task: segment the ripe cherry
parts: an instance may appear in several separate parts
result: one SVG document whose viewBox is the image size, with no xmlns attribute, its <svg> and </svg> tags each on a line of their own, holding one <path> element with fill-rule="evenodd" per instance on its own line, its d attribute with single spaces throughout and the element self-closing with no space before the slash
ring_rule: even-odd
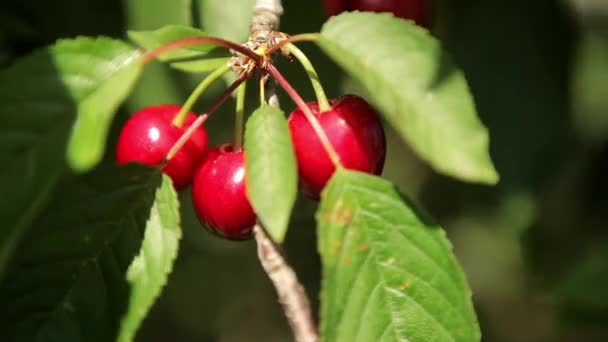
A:
<svg viewBox="0 0 608 342">
<path fill-rule="evenodd" d="M 233 151 L 233 145 L 225 144 L 209 151 L 195 174 L 192 189 L 192 197 L 195 210 L 200 221 L 214 233 L 231 240 L 242 240 L 252 237 L 252 229 L 256 221 L 256 216 L 246 195 L 246 189 L 244 155 L 244 151 Z"/>
<path fill-rule="evenodd" d="M 116 161 L 120 164 L 131 162 L 137 162 L 153 166 L 160 165 L 170 149 L 185 131 L 196 119 L 196 114 L 189 112 L 182 127 L 178 127 L 172 123 L 181 106 L 169 104 L 146 107 L 132 115 L 121 130 L 118 140 L 116 155 Z M 163 168 L 163 172 L 172 178 L 176 190 L 184 189 L 191 181 L 196 167 L 205 154 L 208 139 L 205 129 L 201 126 L 176 154 Z"/>
<path fill-rule="evenodd" d="M 413 20 L 419 25 L 424 27 L 428 27 L 428 18 L 426 4 L 429 1 L 421 0 L 325 0 L 325 12 L 327 16 L 336 15 L 344 11 L 352 11 L 356 10 L 378 12 L 391 12 L 396 16 L 401 18 Z"/>
<path fill-rule="evenodd" d="M 319 106 L 317 102 L 311 102 L 307 104 L 317 119 L 337 153 L 344 168 L 375 174 L 380 174 L 383 168 L 386 148 L 384 130 L 376 112 L 364 99 L 354 95 L 346 95 L 339 98 L 330 100 L 331 110 L 324 112 L 319 112 Z M 318 198 L 321 191 L 335 170 L 334 166 L 315 132 L 300 109 L 296 109 L 288 118 L 288 122 L 295 150 L 299 170 L 301 189 L 312 198 Z"/>
</svg>

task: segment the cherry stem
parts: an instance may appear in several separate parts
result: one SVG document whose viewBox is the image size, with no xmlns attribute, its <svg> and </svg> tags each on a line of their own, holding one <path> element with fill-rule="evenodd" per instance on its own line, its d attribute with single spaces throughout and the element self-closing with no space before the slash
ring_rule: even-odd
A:
<svg viewBox="0 0 608 342">
<path fill-rule="evenodd" d="M 262 65 L 263 58 L 250 49 L 231 41 L 216 37 L 208 36 L 202 37 L 191 37 L 179 39 L 163 45 L 148 51 L 142 56 L 142 63 L 146 64 L 160 55 L 180 48 L 196 45 L 211 44 L 233 50 L 254 60 L 258 65 Z"/>
<path fill-rule="evenodd" d="M 332 108 L 328 101 L 324 90 L 319 78 L 318 74 L 310 61 L 306 55 L 298 48 L 292 43 L 285 44 L 285 48 L 297 59 L 304 68 L 312 84 L 317 100 L 319 104 L 319 108 L 321 112 L 329 111 Z"/>
<path fill-rule="evenodd" d="M 200 83 L 190 95 L 184 104 L 174 118 L 172 122 L 176 127 L 182 127 L 187 117 L 188 112 L 189 113 L 196 102 L 204 92 L 213 82 L 217 80 L 226 73 L 231 70 L 231 66 L 227 64 L 215 70 L 206 77 Z"/>
<path fill-rule="evenodd" d="M 319 139 L 330 159 L 336 168 L 341 168 L 342 166 L 339 156 L 333 147 L 322 127 L 310 108 L 298 93 L 277 69 L 273 64 L 267 64 L 267 70 L 276 80 L 303 113 L 317 135 Z"/>
<path fill-rule="evenodd" d="M 266 95 L 266 87 L 267 77 L 263 75 L 261 75 L 259 81 L 260 103 L 260 106 L 267 104 Z"/>
<path fill-rule="evenodd" d="M 187 129 L 169 151 L 165 159 L 165 162 L 171 160 L 175 155 L 191 137 L 194 133 L 207 119 L 211 115 L 228 99 L 231 95 L 248 77 L 249 73 L 245 72 L 240 75 L 233 83 L 218 96 L 206 112 L 198 117 Z"/>
<path fill-rule="evenodd" d="M 247 82 L 245 80 L 239 87 L 237 91 L 236 105 L 235 120 L 235 128 L 234 135 L 235 133 L 234 150 L 237 151 L 241 151 L 242 142 L 244 111 L 245 107 L 246 89 Z"/>
<path fill-rule="evenodd" d="M 287 44 L 292 43 L 304 41 L 315 41 L 319 39 L 320 34 L 318 33 L 305 33 L 303 34 L 299 34 L 291 36 L 285 39 L 280 41 L 269 49 L 268 48 L 267 54 L 269 55 L 277 51 Z"/>
</svg>

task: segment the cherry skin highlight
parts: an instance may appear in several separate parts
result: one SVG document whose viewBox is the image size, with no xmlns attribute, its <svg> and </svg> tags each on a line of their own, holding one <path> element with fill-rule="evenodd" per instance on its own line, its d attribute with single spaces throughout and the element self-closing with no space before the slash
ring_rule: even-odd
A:
<svg viewBox="0 0 608 342">
<path fill-rule="evenodd" d="M 222 237 L 232 240 L 244 240 L 252 237 L 252 229 L 256 221 L 256 216 L 246 195 L 246 189 L 244 151 L 233 151 L 232 145 L 225 144 L 209 151 L 195 174 L 192 189 L 192 196 L 194 207 L 200 222 L 214 233 Z"/>
<path fill-rule="evenodd" d="M 132 115 L 122 128 L 118 140 L 116 154 L 117 163 L 122 164 L 136 162 L 152 166 L 160 165 L 171 148 L 184 132 L 196 119 L 196 115 L 191 112 L 187 114 L 183 127 L 178 127 L 171 122 L 179 111 L 181 107 L 177 105 L 167 104 L 148 107 L 144 108 Z M 174 187 L 178 190 L 185 188 L 191 181 L 196 167 L 206 152 L 208 139 L 206 131 L 202 125 L 174 156 L 163 168 L 163 172 L 173 180 Z"/>
<path fill-rule="evenodd" d="M 326 16 L 331 16 L 336 15 L 344 11 L 353 11 L 357 10 L 361 11 L 384 12 L 388 12 L 392 13 L 397 17 L 413 20 L 419 25 L 425 27 L 429 27 L 429 20 L 426 5 L 429 1 L 421 0 L 326 0 L 324 3 Z"/>
<path fill-rule="evenodd" d="M 346 95 L 339 98 L 330 100 L 331 110 L 324 112 L 319 112 L 319 106 L 317 102 L 311 102 L 307 104 L 317 119 L 337 153 L 343 166 L 348 169 L 356 170 L 377 175 L 381 173 L 384 165 L 386 147 L 384 130 L 376 112 L 363 98 L 353 95 Z M 332 163 L 317 135 L 300 109 L 296 109 L 289 117 L 288 121 L 297 160 L 300 179 L 300 186 L 303 192 L 313 198 L 318 199 L 321 191 L 335 171 L 335 167 Z"/>
</svg>

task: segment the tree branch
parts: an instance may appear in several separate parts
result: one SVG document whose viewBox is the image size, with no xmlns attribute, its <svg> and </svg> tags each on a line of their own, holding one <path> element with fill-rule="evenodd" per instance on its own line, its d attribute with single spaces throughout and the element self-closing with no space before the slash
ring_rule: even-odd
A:
<svg viewBox="0 0 608 342">
<path fill-rule="evenodd" d="M 277 291 L 279 299 L 294 335 L 295 342 L 317 342 L 319 339 L 316 326 L 313 319 L 309 301 L 304 288 L 299 281 L 295 272 L 279 251 L 278 247 L 274 244 L 262 226 L 258 224 L 254 228 L 254 235 L 257 243 L 258 251 L 258 256 L 263 268 L 273 283 Z"/>
<path fill-rule="evenodd" d="M 319 338 L 316 325 L 312 315 L 309 301 L 304 288 L 299 281 L 295 272 L 281 253 L 278 246 L 273 242 L 265 230 L 260 224 L 256 224 L 253 231 L 257 243 L 258 257 L 263 268 L 275 287 L 278 297 L 293 333 L 296 342 L 318 342 Z M 280 20 L 283 10 L 280 0 L 257 0 L 254 9 L 254 16 L 250 28 L 252 37 L 262 35 L 267 37 L 270 32 L 278 31 Z M 273 80 L 266 82 L 268 102 L 271 106 L 279 107 L 279 102 Z"/>
<path fill-rule="evenodd" d="M 254 9 L 254 16 L 250 28 L 251 32 L 262 31 L 275 31 L 279 29 L 280 21 L 280 17 L 283 13 L 283 8 L 281 4 L 281 0 L 257 0 Z"/>
</svg>

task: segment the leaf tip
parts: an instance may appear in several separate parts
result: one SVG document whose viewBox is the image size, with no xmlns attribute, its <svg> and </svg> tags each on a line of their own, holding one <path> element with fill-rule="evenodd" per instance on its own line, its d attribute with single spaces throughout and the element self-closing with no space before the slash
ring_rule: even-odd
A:
<svg viewBox="0 0 608 342">
<path fill-rule="evenodd" d="M 498 184 L 500 180 L 500 176 L 498 172 L 495 168 L 493 164 L 490 164 L 489 166 L 484 173 L 480 175 L 479 180 L 479 182 L 485 184 L 490 185 L 494 185 Z"/>
<path fill-rule="evenodd" d="M 273 242 L 274 242 L 277 244 L 281 244 L 284 242 L 286 233 L 286 229 L 276 230 L 278 229 L 271 229 L 273 230 L 269 230 L 268 232 Z"/>
<path fill-rule="evenodd" d="M 97 152 L 93 151 L 83 151 L 76 146 L 71 142 L 68 147 L 67 156 L 67 163 L 71 170 L 78 174 L 81 174 L 89 171 L 97 165 L 101 158 Z"/>
</svg>

